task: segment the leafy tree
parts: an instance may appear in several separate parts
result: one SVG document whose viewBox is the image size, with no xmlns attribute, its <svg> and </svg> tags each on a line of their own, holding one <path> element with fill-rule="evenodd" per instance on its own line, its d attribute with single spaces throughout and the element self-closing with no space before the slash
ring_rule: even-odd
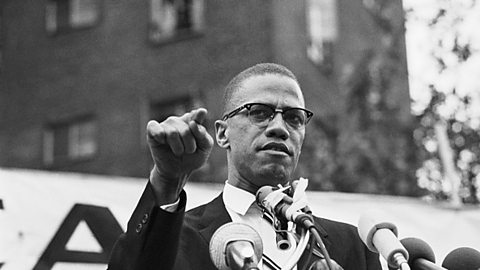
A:
<svg viewBox="0 0 480 270">
<path fill-rule="evenodd" d="M 476 44 L 471 32 L 465 31 L 467 25 L 471 23 L 472 19 L 479 16 L 480 8 L 478 2 L 473 0 L 457 1 L 449 1 L 443 0 L 434 2 L 438 5 L 425 14 L 413 7 L 407 9 L 407 27 L 421 27 L 428 29 L 429 39 L 434 41 L 428 51 L 430 58 L 426 60 L 432 63 L 433 76 L 425 72 L 418 77 L 412 76 L 418 91 L 422 91 L 424 98 L 413 99 L 413 111 L 417 116 L 418 125 L 414 132 L 418 153 L 423 161 L 416 174 L 419 186 L 429 191 L 432 198 L 440 200 L 450 200 L 458 195 L 463 203 L 479 204 L 480 162 L 480 136 L 479 129 L 480 125 L 478 112 L 479 102 L 477 94 L 480 84 L 468 84 L 465 75 L 472 66 L 480 64 L 478 50 L 480 44 Z M 445 181 L 444 170 L 439 152 L 438 135 L 434 130 L 437 123 L 445 123 L 449 140 L 449 144 L 452 149 L 454 162 L 461 180 L 459 194 L 454 194 L 451 186 Z"/>
<path fill-rule="evenodd" d="M 414 169 L 418 160 L 414 154 L 415 150 L 412 138 L 413 128 L 411 119 L 406 119 L 402 113 L 402 105 L 395 98 L 394 91 L 406 91 L 400 88 L 398 78 L 406 78 L 403 50 L 404 36 L 403 16 L 391 16 L 403 10 L 398 1 L 372 0 L 363 3 L 378 31 L 380 44 L 376 47 L 365 51 L 362 57 L 340 81 L 342 92 L 346 93 L 345 104 L 346 110 L 340 115 L 312 121 L 311 128 L 316 139 L 313 145 L 305 145 L 304 155 L 311 165 L 301 162 L 301 170 L 317 172 L 316 179 L 322 180 L 312 184 L 319 189 L 369 193 L 408 195 L 417 195 L 420 191 L 415 180 Z"/>
</svg>

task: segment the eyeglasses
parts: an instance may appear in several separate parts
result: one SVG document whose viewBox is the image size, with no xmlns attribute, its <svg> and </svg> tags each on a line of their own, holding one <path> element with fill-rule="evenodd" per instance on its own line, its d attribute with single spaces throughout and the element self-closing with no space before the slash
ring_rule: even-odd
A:
<svg viewBox="0 0 480 270">
<path fill-rule="evenodd" d="M 277 113 L 281 113 L 283 119 L 287 125 L 294 129 L 300 129 L 304 128 L 314 114 L 310 111 L 302 108 L 290 108 L 278 109 L 270 105 L 259 103 L 247 103 L 240 107 L 223 116 L 222 120 L 224 121 L 236 115 L 244 109 L 248 110 L 247 111 L 247 116 L 252 123 L 258 126 L 264 127 L 268 125 L 270 121 L 274 118 Z"/>
</svg>

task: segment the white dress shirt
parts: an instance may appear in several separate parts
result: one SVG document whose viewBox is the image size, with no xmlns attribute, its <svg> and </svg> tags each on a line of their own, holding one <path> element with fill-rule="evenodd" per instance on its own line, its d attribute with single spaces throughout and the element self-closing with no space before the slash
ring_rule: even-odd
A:
<svg viewBox="0 0 480 270">
<path fill-rule="evenodd" d="M 286 249 L 281 249 L 277 247 L 276 234 L 272 225 L 262 217 L 262 212 L 256 203 L 255 195 L 234 186 L 233 186 L 226 181 L 223 192 L 222 198 L 228 213 L 233 222 L 244 223 L 254 228 L 259 234 L 262 239 L 263 245 L 263 257 L 259 264 L 259 268 L 264 270 L 281 269 L 286 263 L 295 250 L 296 246 L 296 241 L 292 233 L 288 233 L 288 240 L 290 243 L 290 247 Z M 178 210 L 179 200 L 171 204 L 159 206 L 164 210 L 171 212 Z M 289 221 L 289 231 L 293 232 L 293 224 Z"/>
<path fill-rule="evenodd" d="M 288 233 L 288 239 L 290 243 L 290 247 L 284 250 L 277 247 L 276 234 L 272 225 L 262 217 L 262 213 L 256 203 L 255 195 L 231 185 L 226 181 L 222 197 L 227 211 L 233 222 L 238 222 L 247 224 L 253 227 L 258 232 L 262 239 L 264 251 L 264 255 L 260 265 L 260 269 L 279 269 L 284 266 L 294 251 L 295 251 L 296 245 L 295 237 L 290 233 Z M 289 224 L 290 230 L 293 224 Z"/>
</svg>

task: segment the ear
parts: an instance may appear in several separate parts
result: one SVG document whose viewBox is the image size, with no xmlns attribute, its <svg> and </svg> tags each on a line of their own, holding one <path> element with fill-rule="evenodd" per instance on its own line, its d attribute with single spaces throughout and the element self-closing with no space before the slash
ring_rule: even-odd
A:
<svg viewBox="0 0 480 270">
<path fill-rule="evenodd" d="M 227 122 L 222 120 L 219 120 L 215 121 L 215 127 L 216 141 L 217 143 L 221 148 L 228 149 L 230 145 L 229 146 L 228 127 Z"/>
</svg>

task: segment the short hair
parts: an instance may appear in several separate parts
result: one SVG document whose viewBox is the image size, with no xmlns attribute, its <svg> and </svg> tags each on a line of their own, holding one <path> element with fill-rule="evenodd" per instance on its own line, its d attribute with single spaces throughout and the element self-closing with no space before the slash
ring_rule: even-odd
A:
<svg viewBox="0 0 480 270">
<path fill-rule="evenodd" d="M 294 80 L 298 83 L 296 76 L 287 68 L 279 64 L 271 63 L 260 63 L 255 65 L 244 70 L 238 74 L 229 82 L 225 88 L 224 92 L 223 103 L 223 114 L 227 113 L 229 109 L 229 105 L 231 100 L 233 96 L 239 89 L 242 82 L 249 78 L 254 76 L 258 76 L 268 74 L 275 74 L 285 76 L 290 78 Z"/>
</svg>

